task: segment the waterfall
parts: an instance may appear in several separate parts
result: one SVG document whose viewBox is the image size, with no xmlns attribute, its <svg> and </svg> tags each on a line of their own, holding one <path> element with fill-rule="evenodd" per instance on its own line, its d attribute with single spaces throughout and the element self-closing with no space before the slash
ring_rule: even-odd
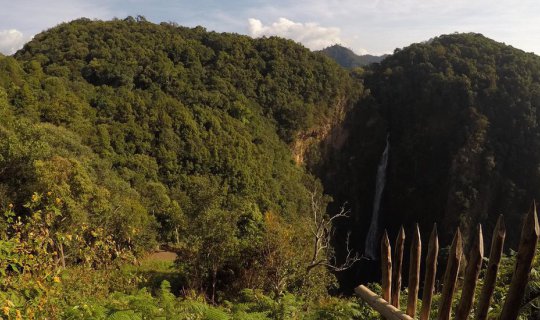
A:
<svg viewBox="0 0 540 320">
<path fill-rule="evenodd" d="M 372 216 L 368 233 L 365 242 L 365 255 L 367 258 L 374 259 L 378 256 L 377 251 L 378 246 L 377 244 L 378 226 L 380 202 L 381 202 L 386 180 L 386 175 L 389 153 L 389 135 L 387 135 L 386 141 L 386 145 L 381 157 L 377 170 L 375 190 L 375 194 L 373 203 L 373 207 Z"/>
</svg>

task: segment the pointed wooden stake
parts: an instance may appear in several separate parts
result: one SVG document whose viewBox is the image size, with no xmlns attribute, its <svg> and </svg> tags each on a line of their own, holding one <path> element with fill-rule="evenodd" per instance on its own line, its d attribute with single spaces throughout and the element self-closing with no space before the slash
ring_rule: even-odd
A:
<svg viewBox="0 0 540 320">
<path fill-rule="evenodd" d="M 435 223 L 430 237 L 430 238 L 426 260 L 426 267 L 424 285 L 422 301 L 422 306 L 420 314 L 420 320 L 428 320 L 429 318 L 434 290 L 435 281 L 437 265 L 437 260 L 439 247 L 437 230 L 437 226 Z"/>
<path fill-rule="evenodd" d="M 416 311 L 418 294 L 419 288 L 420 270 L 421 248 L 421 242 L 419 225 L 415 223 L 415 227 L 413 235 L 413 239 L 411 245 L 410 255 L 409 274 L 408 299 L 407 308 L 406 314 L 413 318 L 415 317 Z"/>
<path fill-rule="evenodd" d="M 393 262 L 392 287 L 391 304 L 395 307 L 399 309 L 400 307 L 400 302 L 399 302 L 401 287 L 401 277 L 403 256 L 404 248 L 405 234 L 403 226 L 401 226 L 398 235 L 396 239 L 395 246 L 394 258 Z"/>
<path fill-rule="evenodd" d="M 535 202 L 534 201 L 532 207 L 524 222 L 517 256 L 515 270 L 513 274 L 512 281 L 500 317 L 501 320 L 513 320 L 517 319 L 520 307 L 528 280 L 536 248 L 537 243 L 540 233 L 540 229 L 538 221 Z"/>
<path fill-rule="evenodd" d="M 484 249 L 482 229 L 481 225 L 478 225 L 476 235 L 468 257 L 468 262 L 465 275 L 461 298 L 456 313 L 455 320 L 466 320 L 472 308 L 474 301 L 474 296 L 478 278 L 482 265 L 482 261 L 484 253 Z"/>
<path fill-rule="evenodd" d="M 450 319 L 452 304 L 452 300 L 456 285 L 461 259 L 463 253 L 461 232 L 459 228 L 458 228 L 454 237 L 451 248 L 449 253 L 447 266 L 444 278 L 443 291 L 442 290 L 441 303 L 439 308 L 438 319 L 441 320 L 448 320 Z"/>
<path fill-rule="evenodd" d="M 491 299 L 495 288 L 498 269 L 502 254 L 506 232 L 503 216 L 500 215 L 494 230 L 491 245 L 490 255 L 488 265 L 484 279 L 484 285 L 481 292 L 476 312 L 476 320 L 486 320 Z"/>
<path fill-rule="evenodd" d="M 381 265 L 382 277 L 381 281 L 382 285 L 382 298 L 388 302 L 390 301 L 391 295 L 391 287 L 392 279 L 391 281 L 392 269 L 391 247 L 387 232 L 386 230 L 385 230 L 381 240 Z"/>
</svg>

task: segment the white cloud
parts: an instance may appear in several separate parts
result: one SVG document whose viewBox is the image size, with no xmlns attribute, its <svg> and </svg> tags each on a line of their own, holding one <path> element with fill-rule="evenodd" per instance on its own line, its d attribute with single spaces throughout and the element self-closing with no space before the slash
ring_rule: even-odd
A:
<svg viewBox="0 0 540 320">
<path fill-rule="evenodd" d="M 295 22 L 285 18 L 280 18 L 275 22 L 269 25 L 264 25 L 259 19 L 249 18 L 249 34 L 253 37 L 270 36 L 274 35 L 294 40 L 301 43 L 310 49 L 317 50 L 337 43 L 344 44 L 344 41 L 340 38 L 341 30 L 336 27 L 323 27 L 316 23 L 303 23 Z"/>
<path fill-rule="evenodd" d="M 19 49 L 25 44 L 27 40 L 23 33 L 15 29 L 11 29 L 7 30 L 0 30 L 0 52 L 9 55 L 15 53 Z"/>
</svg>

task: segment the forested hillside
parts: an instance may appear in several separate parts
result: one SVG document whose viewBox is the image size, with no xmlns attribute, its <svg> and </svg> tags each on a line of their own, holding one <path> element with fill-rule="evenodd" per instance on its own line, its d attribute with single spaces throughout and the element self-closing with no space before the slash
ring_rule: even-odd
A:
<svg viewBox="0 0 540 320">
<path fill-rule="evenodd" d="M 19 161 L 7 161 L 4 202 L 20 203 L 35 191 L 67 191 L 59 196 L 74 197 L 75 202 L 91 212 L 98 201 L 94 192 L 88 192 L 90 203 L 84 205 L 86 185 L 74 190 L 70 177 L 60 182 L 58 177 L 77 174 L 75 167 L 87 174 L 90 188 L 105 184 L 104 179 L 97 179 L 98 173 L 139 194 L 138 201 L 130 201 L 133 206 L 140 202 L 141 220 L 155 220 L 162 240 L 173 240 L 175 231 L 189 215 L 198 216 L 201 197 L 220 208 L 247 214 L 272 211 L 291 218 L 306 212 L 308 175 L 291 163 L 291 156 L 286 143 L 292 141 L 297 133 L 313 126 L 332 110 L 336 100 L 354 97 L 355 89 L 347 74 L 329 61 L 289 41 L 275 38 L 255 40 L 237 35 L 209 33 L 201 28 L 189 29 L 168 24 L 156 25 L 142 21 L 95 22 L 83 19 L 59 26 L 39 35 L 13 58 L 3 59 L 5 111 L 35 124 L 32 128 L 50 147 L 49 155 L 32 150 L 24 158 L 31 168 L 21 170 Z M 49 185 L 33 190 L 28 184 L 36 175 L 35 160 L 43 161 L 43 167 L 60 172 L 42 171 L 57 179 L 45 179 Z M 80 156 L 86 153 L 89 159 L 86 165 Z M 97 167 L 99 161 L 105 162 L 101 173 Z M 115 192 L 114 188 L 105 186 L 108 192 Z M 17 129 L 14 136 L 24 135 Z M 28 175 L 27 180 L 17 175 Z"/>
<path fill-rule="evenodd" d="M 245 36 L 208 32 L 200 27 L 192 29 L 167 23 L 153 24 L 140 17 L 105 22 L 82 19 L 57 26 L 38 35 L 13 57 L 0 57 L 0 209 L 8 213 L 0 221 L 2 239 L 30 239 L 36 230 L 19 229 L 17 220 L 28 226 L 44 220 L 43 242 L 43 255 L 54 255 L 53 265 L 78 266 L 83 262 L 90 266 L 109 265 L 119 259 L 134 259 L 164 243 L 179 254 L 177 267 L 181 280 L 174 289 L 195 290 L 213 301 L 246 288 L 256 288 L 275 293 L 293 292 L 304 286 L 315 295 L 326 291 L 330 276 L 324 267 L 306 271 L 311 255 L 305 248 L 311 245 L 310 227 L 314 200 L 324 213 L 325 201 L 318 181 L 294 162 L 290 145 L 300 133 L 324 124 L 337 107 L 351 107 L 362 90 L 336 63 L 291 41 L 277 38 L 252 39 Z M 31 268 L 20 257 L 21 251 L 15 247 L 8 250 L 14 271 Z M 19 290 L 16 283 L 3 284 L 2 291 Z M 310 282 L 306 273 L 314 274 L 318 282 Z M 86 250 L 97 251 L 90 256 Z"/>
<path fill-rule="evenodd" d="M 478 222 L 482 223 L 485 230 L 492 230 L 498 214 L 504 214 L 508 228 L 507 248 L 516 248 L 520 232 L 521 220 L 533 201 L 540 198 L 540 126 L 540 57 L 488 39 L 478 34 L 454 34 L 440 37 L 399 50 L 365 73 L 364 85 L 372 94 L 350 113 L 344 130 L 348 137 L 342 148 L 328 153 L 332 156 L 321 170 L 326 189 L 338 202 L 349 201 L 356 219 L 356 225 L 346 225 L 346 229 L 356 233 L 355 242 L 361 249 L 369 225 L 364 222 L 371 218 L 377 168 L 388 137 L 389 153 L 385 190 L 381 200 L 379 231 L 388 227 L 393 238 L 401 224 L 410 230 L 415 222 L 419 222 L 426 235 L 435 221 L 444 227 L 439 230 L 444 243 L 449 243 L 453 232 L 460 225 L 467 239 Z"/>
</svg>

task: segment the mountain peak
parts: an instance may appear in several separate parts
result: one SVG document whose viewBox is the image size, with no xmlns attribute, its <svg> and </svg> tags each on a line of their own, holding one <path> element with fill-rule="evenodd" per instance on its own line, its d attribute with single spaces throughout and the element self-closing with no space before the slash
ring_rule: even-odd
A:
<svg viewBox="0 0 540 320">
<path fill-rule="evenodd" d="M 358 55 L 350 49 L 343 46 L 339 44 L 335 44 L 320 51 L 320 52 L 326 55 L 334 60 L 343 67 L 350 69 L 357 67 L 362 67 L 373 63 L 377 63 L 383 60 L 387 56 L 385 55 L 380 56 L 365 54 L 367 55 Z"/>
</svg>

